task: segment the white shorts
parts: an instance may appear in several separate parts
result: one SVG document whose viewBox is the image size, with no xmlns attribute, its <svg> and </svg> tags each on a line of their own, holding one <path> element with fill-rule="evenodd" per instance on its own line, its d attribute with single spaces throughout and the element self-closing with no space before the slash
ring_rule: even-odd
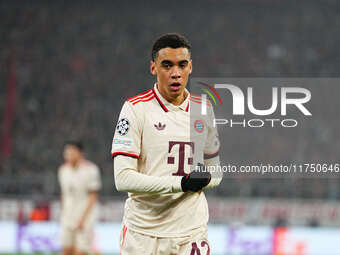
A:
<svg viewBox="0 0 340 255">
<path fill-rule="evenodd" d="M 139 233 L 129 229 L 123 224 L 120 237 L 120 247 L 121 255 L 135 255 L 139 254 L 148 255 L 189 255 L 191 254 L 210 255 L 210 247 L 209 243 L 207 239 L 207 229 L 203 228 L 192 235 L 186 237 L 174 238 L 164 238 L 152 236 L 147 235 Z"/>
<path fill-rule="evenodd" d="M 66 227 L 62 227 L 61 232 L 61 243 L 62 247 L 66 248 L 70 248 L 72 247 L 79 251 L 86 252 L 86 253 L 90 252 L 92 237 L 93 233 L 92 228 L 87 227 L 79 231 L 72 230 L 71 228 Z"/>
</svg>

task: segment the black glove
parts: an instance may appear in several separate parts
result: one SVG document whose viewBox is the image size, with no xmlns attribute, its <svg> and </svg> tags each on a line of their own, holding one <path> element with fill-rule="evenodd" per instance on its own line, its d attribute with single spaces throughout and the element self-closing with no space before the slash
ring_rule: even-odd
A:
<svg viewBox="0 0 340 255">
<path fill-rule="evenodd" d="M 201 171 L 204 169 L 204 165 L 200 164 L 198 164 L 199 168 L 199 170 L 195 170 L 189 174 L 186 174 L 186 175 L 182 177 L 181 183 L 182 191 L 184 192 L 191 191 L 196 192 L 208 185 L 211 179 L 211 174 L 207 171 Z"/>
</svg>

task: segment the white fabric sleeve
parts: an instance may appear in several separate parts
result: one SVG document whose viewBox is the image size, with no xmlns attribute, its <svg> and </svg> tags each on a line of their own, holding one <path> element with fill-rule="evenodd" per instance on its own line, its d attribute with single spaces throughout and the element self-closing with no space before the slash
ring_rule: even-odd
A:
<svg viewBox="0 0 340 255">
<path fill-rule="evenodd" d="M 211 174 L 211 179 L 210 183 L 204 188 L 207 189 L 214 188 L 220 184 L 223 176 L 223 173 L 221 169 L 219 156 L 218 155 L 219 153 L 220 143 L 218 135 L 217 129 L 213 124 L 215 117 L 214 112 L 212 107 L 209 107 L 208 111 L 208 118 L 207 122 L 208 130 L 207 141 L 204 148 L 204 164 L 205 166 Z"/>
<path fill-rule="evenodd" d="M 87 189 L 90 191 L 99 191 L 101 188 L 102 187 L 100 173 L 99 168 L 97 166 L 93 166 L 93 167 L 90 171 L 88 177 L 88 182 Z"/>
<path fill-rule="evenodd" d="M 147 175 L 137 172 L 137 159 L 126 156 L 121 155 L 117 155 L 114 159 L 114 172 L 115 184 L 118 191 L 134 193 L 162 194 L 182 192 L 181 185 L 182 176 L 164 176 L 160 177 Z"/>
<path fill-rule="evenodd" d="M 112 148 L 111 152 L 113 158 L 118 155 L 124 155 L 136 158 L 138 158 L 140 153 L 141 138 L 142 134 L 141 114 L 136 113 L 136 108 L 132 107 L 130 103 L 126 101 L 124 104 L 120 113 L 119 119 L 116 126 L 114 135 L 112 143 Z"/>
<path fill-rule="evenodd" d="M 209 159 L 205 159 L 204 162 L 205 168 L 206 166 L 208 170 L 211 174 L 211 179 L 210 183 L 203 189 L 210 189 L 216 187 L 221 183 L 223 176 L 223 172 L 221 169 L 220 163 L 219 156 L 216 156 L 216 157 Z"/>
<path fill-rule="evenodd" d="M 207 125 L 208 131 L 206 142 L 204 148 L 204 159 L 210 159 L 216 157 L 219 153 L 220 143 L 217 130 L 217 128 L 213 125 L 215 117 L 212 105 L 211 107 L 208 107 Z"/>
</svg>

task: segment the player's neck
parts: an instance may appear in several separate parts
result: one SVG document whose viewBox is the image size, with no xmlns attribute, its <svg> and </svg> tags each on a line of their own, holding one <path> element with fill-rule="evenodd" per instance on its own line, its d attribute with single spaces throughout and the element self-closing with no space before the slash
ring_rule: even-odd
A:
<svg viewBox="0 0 340 255">
<path fill-rule="evenodd" d="M 80 159 L 72 163 L 71 164 L 72 168 L 76 170 L 79 166 L 83 160 L 83 158 L 80 158 Z"/>
<path fill-rule="evenodd" d="M 170 97 L 169 97 L 164 93 L 163 93 L 158 89 L 159 92 L 165 100 L 166 100 L 170 103 L 177 106 L 182 104 L 185 100 L 188 94 L 185 90 L 178 96 L 174 98 Z"/>
<path fill-rule="evenodd" d="M 188 93 L 186 91 L 182 91 L 184 92 L 179 96 L 175 98 L 173 102 L 169 102 L 177 106 L 182 104 L 185 100 L 187 96 Z"/>
</svg>

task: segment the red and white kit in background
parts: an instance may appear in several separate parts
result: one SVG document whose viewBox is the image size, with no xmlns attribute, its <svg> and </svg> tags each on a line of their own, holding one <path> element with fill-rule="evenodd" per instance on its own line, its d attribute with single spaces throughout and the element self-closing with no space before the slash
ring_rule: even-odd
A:
<svg viewBox="0 0 340 255">
<path fill-rule="evenodd" d="M 76 168 L 74 168 L 69 164 L 63 164 L 58 171 L 58 176 L 62 195 L 61 226 L 61 242 L 64 247 L 71 247 L 75 246 L 78 250 L 85 252 L 90 252 L 91 238 L 93 234 L 93 228 L 97 218 L 98 210 L 96 204 L 91 210 L 87 217 L 83 229 L 76 231 L 74 230 L 84 214 L 89 202 L 89 192 L 94 191 L 99 191 L 101 187 L 100 171 L 98 167 L 93 163 L 87 160 L 82 160 Z"/>
</svg>

